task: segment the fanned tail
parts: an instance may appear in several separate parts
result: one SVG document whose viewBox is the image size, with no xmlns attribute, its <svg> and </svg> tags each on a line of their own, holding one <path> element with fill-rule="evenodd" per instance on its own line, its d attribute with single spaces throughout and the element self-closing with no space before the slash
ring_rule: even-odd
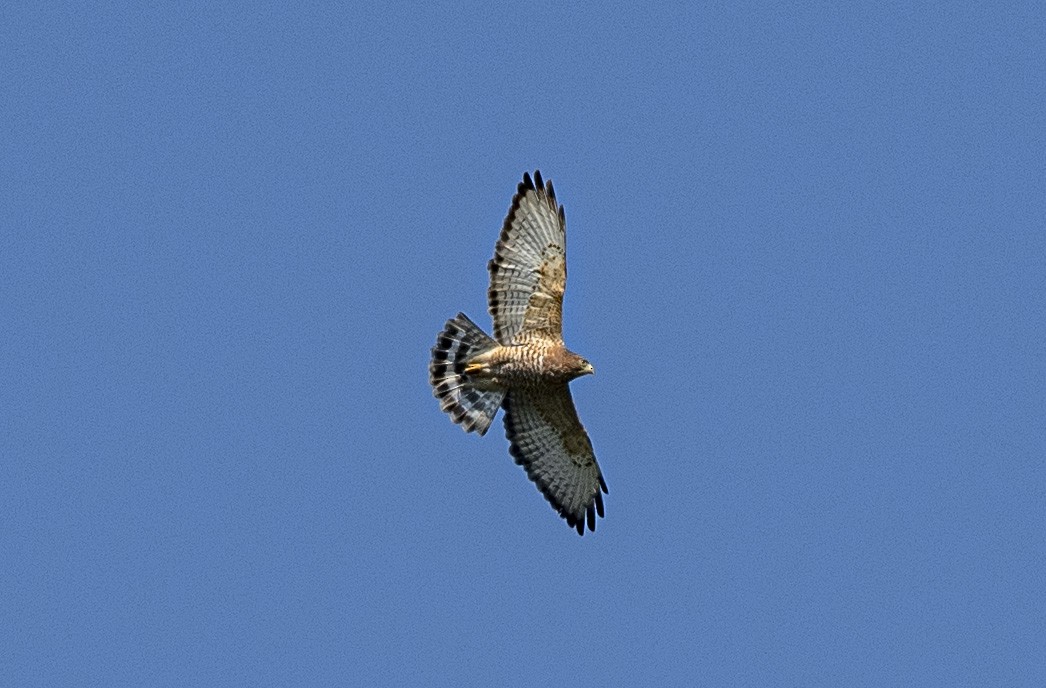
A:
<svg viewBox="0 0 1046 688">
<path fill-rule="evenodd" d="M 443 331 L 438 335 L 436 345 L 432 350 L 432 358 L 430 364 L 430 381 L 436 397 L 440 399 L 441 409 L 449 414 L 454 422 L 461 425 L 466 432 L 476 431 L 480 436 L 486 433 L 503 401 L 506 392 L 479 390 L 472 386 L 464 372 L 465 366 L 470 358 L 498 346 L 497 342 L 487 335 L 462 312 L 447 322 Z"/>
</svg>

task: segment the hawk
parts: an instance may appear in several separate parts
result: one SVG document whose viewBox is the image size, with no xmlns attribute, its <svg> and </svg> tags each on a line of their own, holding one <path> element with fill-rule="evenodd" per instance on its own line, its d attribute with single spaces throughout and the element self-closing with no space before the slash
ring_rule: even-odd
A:
<svg viewBox="0 0 1046 688">
<path fill-rule="evenodd" d="M 538 170 L 533 177 L 524 172 L 488 266 L 490 277 L 488 299 L 495 332 L 493 339 L 461 312 L 447 323 L 437 338 L 429 368 L 431 384 L 443 410 L 466 431 L 485 435 L 499 408 L 504 408 L 504 422 L 511 455 L 567 524 L 583 536 L 586 526 L 594 532 L 597 516 L 604 517 L 603 493 L 608 492 L 587 434 L 578 417 L 568 385 L 572 379 L 595 372 L 589 362 L 566 348 L 562 339 L 562 302 L 566 281 L 564 209 L 557 202 L 551 180 L 544 182 Z"/>
</svg>

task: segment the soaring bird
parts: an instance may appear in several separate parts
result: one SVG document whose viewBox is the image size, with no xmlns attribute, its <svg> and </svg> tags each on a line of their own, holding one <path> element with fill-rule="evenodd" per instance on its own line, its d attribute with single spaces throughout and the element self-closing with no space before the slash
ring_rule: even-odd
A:
<svg viewBox="0 0 1046 688">
<path fill-rule="evenodd" d="M 578 417 L 568 384 L 572 379 L 595 372 L 589 361 L 566 348 L 562 338 L 562 302 L 566 283 L 565 212 L 557 202 L 551 179 L 545 183 L 537 170 L 532 177 L 525 172 L 515 194 L 488 267 L 490 274 L 488 298 L 494 329 L 493 339 L 462 313 L 448 321 L 436 339 L 429 368 L 431 385 L 442 409 L 466 431 L 485 435 L 499 408 L 505 409 L 504 422 L 511 455 L 567 524 L 583 536 L 586 524 L 594 532 L 597 516 L 604 517 L 603 493 L 608 492 L 589 438 Z"/>
</svg>

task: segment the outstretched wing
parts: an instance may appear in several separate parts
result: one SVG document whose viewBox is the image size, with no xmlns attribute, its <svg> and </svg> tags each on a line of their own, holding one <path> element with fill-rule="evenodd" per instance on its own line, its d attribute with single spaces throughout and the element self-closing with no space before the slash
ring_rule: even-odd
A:
<svg viewBox="0 0 1046 688">
<path fill-rule="evenodd" d="M 560 341 L 562 337 L 562 301 L 566 280 L 565 243 L 565 217 L 563 209 L 556 201 L 552 182 L 543 183 L 540 171 L 535 171 L 533 181 L 527 172 L 518 187 L 495 249 L 495 255 L 488 265 L 491 277 L 488 293 L 489 309 L 493 319 L 495 338 L 503 345 L 517 343 L 524 336 L 534 335 Z"/>
<path fill-rule="evenodd" d="M 545 390 L 527 391 L 520 389 L 510 391 L 503 402 L 506 435 L 511 444 L 510 453 L 558 513 L 583 536 L 587 520 L 588 529 L 595 531 L 596 515 L 604 517 L 603 493 L 607 493 L 607 487 L 595 458 L 591 443 L 578 417 L 568 386 L 564 384 L 551 385 Z"/>
</svg>

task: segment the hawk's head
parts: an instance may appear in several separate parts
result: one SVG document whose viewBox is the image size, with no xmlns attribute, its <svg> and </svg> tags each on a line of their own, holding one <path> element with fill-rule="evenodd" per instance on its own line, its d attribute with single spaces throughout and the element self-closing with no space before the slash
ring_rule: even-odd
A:
<svg viewBox="0 0 1046 688">
<path fill-rule="evenodd" d="M 574 368 L 573 367 L 574 377 L 578 377 L 590 374 L 594 374 L 594 369 L 590 362 L 583 358 L 575 355 Z"/>
<path fill-rule="evenodd" d="M 544 362 L 550 380 L 566 382 L 582 376 L 594 373 L 594 368 L 586 359 L 563 347 L 559 346 L 547 352 Z"/>
</svg>

